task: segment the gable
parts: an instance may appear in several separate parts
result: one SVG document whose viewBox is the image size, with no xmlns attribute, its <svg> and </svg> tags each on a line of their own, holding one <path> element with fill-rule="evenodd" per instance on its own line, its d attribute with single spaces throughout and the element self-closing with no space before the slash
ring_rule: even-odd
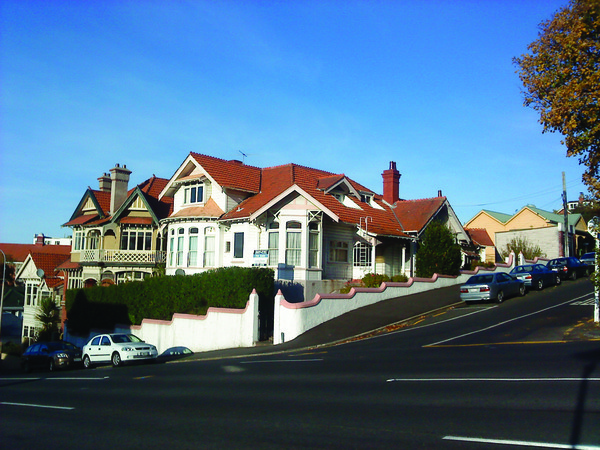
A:
<svg viewBox="0 0 600 450">
<path fill-rule="evenodd" d="M 552 226 L 545 217 L 538 214 L 529 208 L 525 207 L 512 217 L 506 224 L 505 230 L 521 229 L 534 228 L 540 228 L 545 227 Z"/>
</svg>

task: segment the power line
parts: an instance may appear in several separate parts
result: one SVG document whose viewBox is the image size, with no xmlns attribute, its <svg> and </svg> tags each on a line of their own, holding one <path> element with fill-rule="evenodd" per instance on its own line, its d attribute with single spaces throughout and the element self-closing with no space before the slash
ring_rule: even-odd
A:
<svg viewBox="0 0 600 450">
<path fill-rule="evenodd" d="M 519 200 L 529 199 L 539 197 L 550 194 L 557 193 L 558 197 L 557 200 L 562 200 L 562 188 L 550 188 L 545 190 L 531 193 L 524 194 L 524 195 L 508 199 L 501 200 L 493 202 L 489 202 L 476 204 L 466 204 L 452 205 L 455 207 L 485 207 L 487 206 L 513 202 Z M 572 187 L 578 185 L 579 181 L 568 184 L 568 187 Z"/>
</svg>

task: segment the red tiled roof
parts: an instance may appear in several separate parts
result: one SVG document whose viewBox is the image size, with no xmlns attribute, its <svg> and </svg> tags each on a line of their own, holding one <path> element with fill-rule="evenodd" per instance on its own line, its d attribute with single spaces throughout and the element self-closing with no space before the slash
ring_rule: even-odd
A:
<svg viewBox="0 0 600 450">
<path fill-rule="evenodd" d="M 486 229 L 478 228 L 465 228 L 465 230 L 473 241 L 477 244 L 483 246 L 494 246 L 494 244 Z"/>
<path fill-rule="evenodd" d="M 419 232 L 446 201 L 446 197 L 411 201 L 401 201 L 396 203 L 394 211 L 376 195 L 372 200 L 378 207 L 372 206 L 357 199 L 350 197 L 360 208 L 348 207 L 339 202 L 334 196 L 327 194 L 323 191 L 324 187 L 333 185 L 341 180 L 344 175 L 336 175 L 319 170 L 293 164 L 262 169 L 261 192 L 247 199 L 235 208 L 224 215 L 221 219 L 232 219 L 248 217 L 268 204 L 274 199 L 295 184 L 338 217 L 341 222 L 358 225 L 364 222 L 366 217 L 370 217 L 367 227 L 368 231 L 380 235 L 402 236 L 407 237 L 406 232 Z M 358 192 L 373 192 L 347 177 L 345 178 Z"/>
<path fill-rule="evenodd" d="M 8 260 L 13 260 L 16 262 L 24 262 L 28 255 L 33 252 L 40 253 L 53 253 L 70 256 L 71 249 L 71 245 L 50 245 L 28 244 L 22 244 L 0 243 L 0 248 L 5 254 Z"/>
<path fill-rule="evenodd" d="M 93 221 L 99 219 L 99 216 L 96 214 L 93 214 L 89 215 L 83 215 L 79 216 L 72 220 L 62 225 L 65 226 L 83 225 L 85 224 Z"/>
<path fill-rule="evenodd" d="M 406 232 L 420 232 L 436 212 L 442 207 L 446 200 L 446 197 L 434 197 L 434 198 L 415 200 L 401 200 L 395 203 L 395 207 L 394 211 L 400 220 Z"/>
<path fill-rule="evenodd" d="M 106 191 L 91 190 L 97 202 L 105 216 L 110 216 L 110 209 L 111 193 Z"/>
<path fill-rule="evenodd" d="M 224 212 L 216 203 L 211 197 L 204 206 L 187 207 L 180 210 L 176 213 L 169 217 L 211 217 L 218 218 L 222 216 Z"/>
<path fill-rule="evenodd" d="M 150 206 L 159 220 L 168 216 L 172 212 L 173 206 L 173 197 L 166 197 L 159 201 L 158 197 L 160 193 L 168 183 L 169 179 L 159 178 L 153 175 L 152 177 L 144 181 L 134 188 L 128 191 L 128 199 L 132 194 L 136 188 L 140 189 L 144 195 Z M 103 191 L 89 189 L 104 213 L 105 217 L 101 217 L 97 215 L 81 215 L 66 223 L 62 226 L 74 226 L 79 225 L 98 226 L 108 223 L 112 217 L 110 214 L 110 206 L 111 192 Z M 131 221 L 131 218 L 119 220 L 122 223 L 134 223 L 147 224 L 152 223 L 151 219 L 141 221 Z"/>
<path fill-rule="evenodd" d="M 261 169 L 251 166 L 246 165 L 238 161 L 230 161 L 191 152 L 191 155 L 204 169 L 221 187 L 234 189 L 247 192 L 256 193 L 260 192 L 260 187 Z"/>
<path fill-rule="evenodd" d="M 151 178 L 138 185 L 139 188 L 145 193 L 149 195 L 154 198 L 158 199 L 159 195 L 166 185 L 168 184 L 169 180 L 163 178 L 159 178 L 153 175 Z"/>
<path fill-rule="evenodd" d="M 58 253 L 36 252 L 32 252 L 31 255 L 36 267 L 43 270 L 45 274 L 44 280 L 49 287 L 56 287 L 62 283 L 62 279 L 59 275 L 59 271 L 58 267 L 65 262 L 70 260 L 70 253 L 67 255 Z"/>
</svg>

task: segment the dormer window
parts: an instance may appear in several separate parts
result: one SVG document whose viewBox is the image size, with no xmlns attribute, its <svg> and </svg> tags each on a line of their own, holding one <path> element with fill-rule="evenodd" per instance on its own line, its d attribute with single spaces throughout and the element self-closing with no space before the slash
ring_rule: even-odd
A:
<svg viewBox="0 0 600 450">
<path fill-rule="evenodd" d="M 195 185 L 184 187 L 184 204 L 199 203 L 203 203 L 203 192 L 204 188 L 203 184 L 199 184 Z"/>
<path fill-rule="evenodd" d="M 333 195 L 340 203 L 344 203 L 344 195 L 342 193 L 336 192 L 332 192 L 331 195 Z"/>
<path fill-rule="evenodd" d="M 371 203 L 372 196 L 371 195 L 361 194 L 360 198 L 362 202 L 370 205 Z"/>
</svg>

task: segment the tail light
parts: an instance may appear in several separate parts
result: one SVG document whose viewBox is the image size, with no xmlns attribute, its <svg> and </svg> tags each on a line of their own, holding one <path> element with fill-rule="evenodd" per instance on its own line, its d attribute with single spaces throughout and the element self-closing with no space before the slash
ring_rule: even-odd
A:
<svg viewBox="0 0 600 450">
<path fill-rule="evenodd" d="M 480 288 L 480 292 L 489 292 L 490 290 L 490 288 L 486 286 L 487 287 L 482 287 Z"/>
<path fill-rule="evenodd" d="M 531 277 L 533 276 L 529 275 L 525 277 L 525 279 L 530 280 L 533 278 Z"/>
<path fill-rule="evenodd" d="M 468 293 L 468 289 L 466 288 L 461 288 L 460 291 L 460 293 Z"/>
</svg>

